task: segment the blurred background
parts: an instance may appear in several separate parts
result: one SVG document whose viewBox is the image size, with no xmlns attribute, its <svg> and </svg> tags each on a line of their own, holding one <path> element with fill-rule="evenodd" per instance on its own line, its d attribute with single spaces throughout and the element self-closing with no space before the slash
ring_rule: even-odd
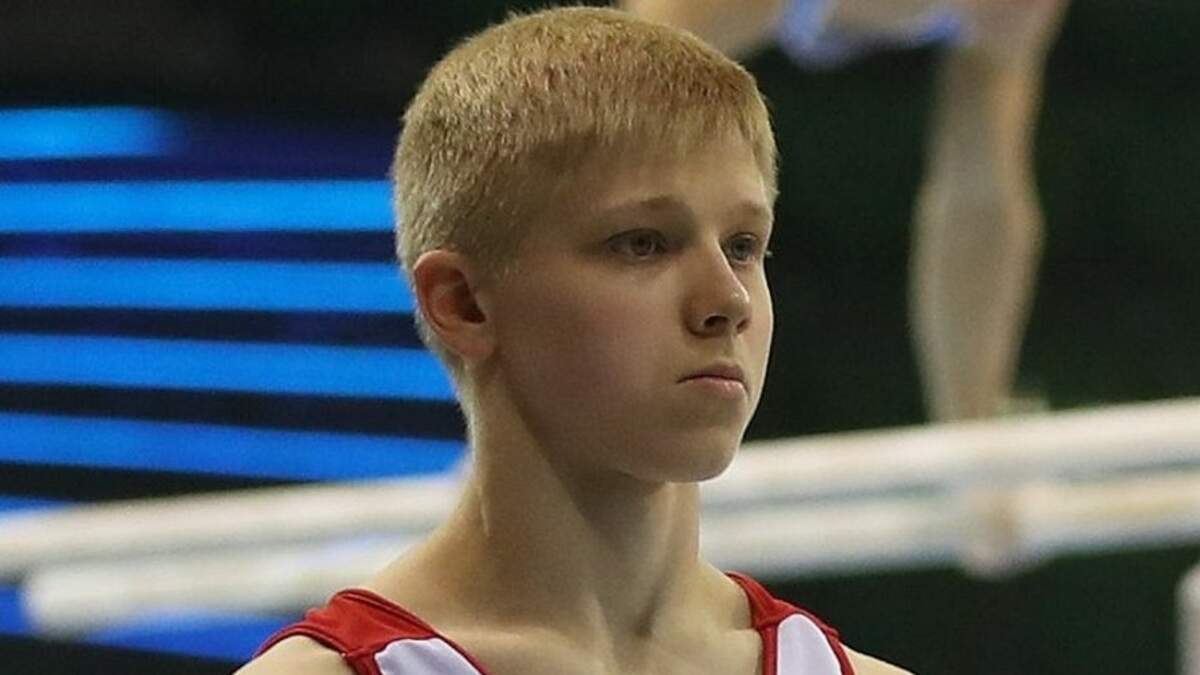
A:
<svg viewBox="0 0 1200 675">
<path fill-rule="evenodd" d="M 173 548 L 74 551 L 71 546 L 121 524 L 153 520 L 154 499 L 241 494 L 249 488 L 336 487 L 341 482 L 398 478 L 407 498 L 453 472 L 463 453 L 463 427 L 444 373 L 414 335 L 410 299 L 392 262 L 388 169 L 400 113 L 428 67 L 461 37 L 518 10 L 551 3 L 287 0 L 214 1 L 130 0 L 102 4 L 44 0 L 0 5 L 0 671 L 226 673 L 302 609 L 275 598 L 258 606 L 170 604 L 152 610 L 71 615 L 68 608 L 115 607 L 124 588 L 130 598 L 172 563 Z M 1035 165 L 1048 228 L 1036 295 L 1020 361 L 1017 389 L 1034 393 L 1056 418 L 1080 409 L 1200 396 L 1200 86 L 1200 6 L 1192 0 L 1076 0 L 1048 62 Z M 905 309 L 910 224 L 939 52 L 932 47 L 875 54 L 832 71 L 801 70 L 774 47 L 746 61 L 772 103 L 782 161 L 771 279 L 778 316 L 772 370 L 746 453 L 864 430 L 885 447 L 890 428 L 926 424 Z M 847 553 L 843 562 L 762 564 L 759 574 L 777 592 L 828 619 L 854 645 L 923 673 L 1173 673 L 1181 668 L 1179 581 L 1200 559 L 1200 509 L 1193 483 L 1184 483 L 1170 520 L 1103 536 L 1031 563 L 970 566 L 958 554 L 924 550 L 918 537 L 903 560 Z M 1154 417 L 1086 418 L 1082 427 L 1129 432 L 1122 461 L 1105 465 L 1105 480 L 1154 465 L 1155 477 L 1180 478 L 1200 467 L 1200 407 L 1172 407 L 1169 437 Z M 1043 456 L 1084 457 L 1110 433 L 1065 437 L 1058 449 L 1053 422 L 1039 435 Z M 884 488 L 849 487 L 836 504 L 865 496 L 927 497 L 931 487 L 902 482 Z M 334 549 L 296 552 L 283 565 L 359 556 L 365 545 L 339 540 Z M 242 543 L 215 539 L 197 550 L 228 561 Z M 217 510 L 190 515 L 218 530 L 232 512 Z M 267 527 L 278 531 L 310 515 L 298 506 Z M 971 438 L 1009 438 L 1003 422 Z M 963 491 L 948 481 L 938 489 L 957 500 Z M 935 445 L 954 441 L 927 428 Z"/>
</svg>

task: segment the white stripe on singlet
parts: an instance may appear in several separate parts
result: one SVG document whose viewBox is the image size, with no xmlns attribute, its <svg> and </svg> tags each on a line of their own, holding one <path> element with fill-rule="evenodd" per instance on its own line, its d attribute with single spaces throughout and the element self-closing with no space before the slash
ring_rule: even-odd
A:
<svg viewBox="0 0 1200 675">
<path fill-rule="evenodd" d="M 795 614 L 780 622 L 777 629 L 777 675 L 841 675 L 841 668 L 825 634 L 812 621 L 802 614 Z M 400 639 L 390 644 L 374 657 L 383 675 L 480 675 L 479 671 L 461 654 L 444 640 L 437 638 L 421 639 Z"/>
<path fill-rule="evenodd" d="M 478 671 L 456 650 L 443 640 L 435 638 L 425 639 L 405 639 L 397 640 L 375 655 L 375 661 L 383 675 L 480 675 Z"/>
<path fill-rule="evenodd" d="M 795 614 L 779 623 L 777 630 L 777 675 L 841 675 L 841 668 L 826 636 L 812 621 L 802 614 Z"/>
</svg>

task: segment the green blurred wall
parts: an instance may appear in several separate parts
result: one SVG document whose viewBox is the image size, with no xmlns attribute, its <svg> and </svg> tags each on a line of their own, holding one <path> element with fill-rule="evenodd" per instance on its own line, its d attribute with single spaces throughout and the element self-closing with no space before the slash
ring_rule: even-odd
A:
<svg viewBox="0 0 1200 675">
<path fill-rule="evenodd" d="M 1047 220 L 1046 248 L 1033 312 L 1021 359 L 1020 388 L 1047 398 L 1054 408 L 1200 394 L 1200 185 L 1200 51 L 1193 37 L 1200 32 L 1200 3 L 1189 0 L 1132 3 L 1109 0 L 1079 0 L 1073 6 L 1047 69 L 1046 96 L 1038 133 L 1037 169 Z M 770 436 L 920 422 L 924 415 L 906 322 L 906 264 L 912 197 L 921 172 L 923 144 L 938 58 L 934 50 L 878 56 L 832 72 L 804 73 L 773 50 L 750 62 L 772 102 L 781 145 L 782 170 L 775 258 L 770 268 L 778 315 L 776 346 L 766 394 L 751 435 Z"/>
</svg>

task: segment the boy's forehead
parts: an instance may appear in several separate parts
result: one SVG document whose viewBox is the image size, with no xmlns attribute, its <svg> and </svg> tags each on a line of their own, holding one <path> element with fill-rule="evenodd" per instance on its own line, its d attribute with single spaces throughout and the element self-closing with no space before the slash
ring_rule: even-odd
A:
<svg viewBox="0 0 1200 675">
<path fill-rule="evenodd" d="M 689 208 L 684 195 L 687 182 L 698 164 L 720 158 L 715 187 L 734 198 L 729 204 L 749 216 L 770 219 L 773 208 L 767 197 L 766 180 L 755 161 L 749 143 L 738 138 L 690 147 L 657 147 L 649 144 L 623 152 L 599 152 L 564 176 L 555 202 L 573 216 L 586 219 L 599 217 L 609 213 L 634 212 L 668 212 Z"/>
</svg>

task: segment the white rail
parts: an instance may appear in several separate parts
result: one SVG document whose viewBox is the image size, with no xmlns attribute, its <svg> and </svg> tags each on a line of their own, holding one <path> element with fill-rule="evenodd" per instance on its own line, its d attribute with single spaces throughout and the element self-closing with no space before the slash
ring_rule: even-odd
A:
<svg viewBox="0 0 1200 675">
<path fill-rule="evenodd" d="M 1064 552 L 1200 541 L 1200 400 L 1185 400 L 962 425 L 847 434 L 751 444 L 725 476 L 704 486 L 704 554 L 720 567 L 769 576 L 876 570 L 901 566 L 960 565 L 979 574 L 1003 574 Z M 331 590 L 358 582 L 443 518 L 458 495 L 458 479 L 442 478 L 272 489 L 245 493 L 134 502 L 18 516 L 0 522 L 0 574 L 25 578 L 24 599 L 36 624 L 46 631 L 67 634 L 178 607 L 255 612 L 292 610 L 320 602 Z"/>
<path fill-rule="evenodd" d="M 743 452 L 729 472 L 705 486 L 706 504 L 736 507 L 758 502 L 835 498 L 872 492 L 1004 484 L 1055 476 L 1091 476 L 1128 470 L 1161 468 L 1184 464 L 1200 464 L 1200 399 L 1172 400 L 958 424 L 850 433 L 753 443 L 753 452 Z"/>
<path fill-rule="evenodd" d="M 874 432 L 849 433 L 748 444 L 728 473 L 704 486 L 705 511 L 711 513 L 902 494 L 997 490 L 1035 479 L 1100 477 L 1113 473 L 1200 465 L 1200 398 L 975 423 Z M 450 476 L 419 480 L 383 481 L 351 485 L 280 488 L 235 494 L 139 501 L 16 516 L 0 521 L 0 576 L 18 577 L 34 567 L 71 561 L 118 559 L 165 552 L 200 551 L 246 545 L 269 546 L 342 535 L 413 534 L 427 531 L 446 514 L 457 496 L 457 481 Z"/>
<path fill-rule="evenodd" d="M 426 533 L 449 511 L 458 493 L 457 481 L 449 477 L 265 489 L 223 494 L 122 502 L 19 515 L 0 521 L 0 575 L 17 576 L 36 566 L 72 560 L 116 559 L 188 551 L 279 545 L 312 541 L 351 533 L 356 535 Z"/>
<path fill-rule="evenodd" d="M 713 514 L 704 521 L 701 544 L 706 557 L 719 567 L 769 577 L 872 571 L 900 567 L 962 564 L 974 570 L 999 574 L 1064 552 L 1200 541 L 1200 469 L 1189 472 L 1140 476 L 1086 484 L 1039 482 L 1006 491 L 865 499 L 845 504 L 806 504 Z M 143 559 L 48 566 L 33 573 L 27 581 L 25 597 L 31 617 L 43 632 L 71 633 L 181 607 L 254 613 L 292 611 L 319 603 L 333 590 L 361 582 L 410 543 L 410 537 L 337 538 L 305 545 L 290 544 L 254 551 L 188 553 Z"/>
</svg>

